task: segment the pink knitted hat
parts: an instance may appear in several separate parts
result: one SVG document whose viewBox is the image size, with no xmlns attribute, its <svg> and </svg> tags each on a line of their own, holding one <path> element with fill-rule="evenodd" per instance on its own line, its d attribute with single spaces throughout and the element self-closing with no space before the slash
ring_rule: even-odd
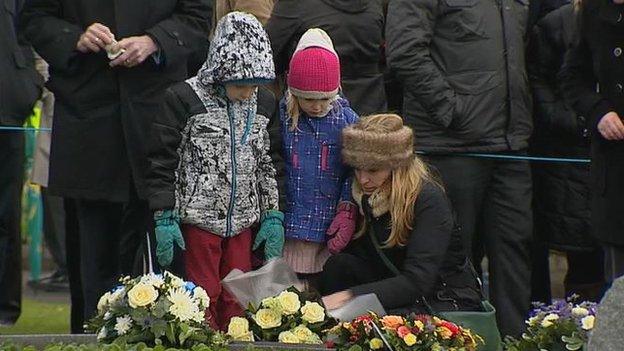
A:
<svg viewBox="0 0 624 351">
<path fill-rule="evenodd" d="M 290 90 L 292 94 L 298 97 L 309 99 L 320 99 L 333 98 L 338 92 L 340 85 L 340 65 L 338 56 L 329 50 L 320 47 L 312 46 L 296 52 L 291 59 L 290 64 L 287 82 Z"/>
</svg>

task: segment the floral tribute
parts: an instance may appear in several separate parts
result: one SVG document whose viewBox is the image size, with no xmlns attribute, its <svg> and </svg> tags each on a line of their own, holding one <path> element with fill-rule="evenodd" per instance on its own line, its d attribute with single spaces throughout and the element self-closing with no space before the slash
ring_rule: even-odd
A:
<svg viewBox="0 0 624 351">
<path fill-rule="evenodd" d="M 229 324 L 227 334 L 233 341 L 269 341 L 293 344 L 321 344 L 324 331 L 336 325 L 336 321 L 328 316 L 319 296 L 314 294 L 301 292 L 292 287 L 275 296 L 266 298 L 256 307 L 251 304 L 245 312 L 247 318 L 237 317 L 232 318 Z"/>
<path fill-rule="evenodd" d="M 149 345 L 162 345 L 172 347 L 188 347 L 198 344 L 219 344 L 224 337 L 211 330 L 205 320 L 205 311 L 209 306 L 210 300 L 205 290 L 191 282 L 187 282 L 166 271 L 163 275 L 152 273 L 135 278 L 125 277 L 120 279 L 120 285 L 111 291 L 104 294 L 100 299 L 97 306 L 97 315 L 87 324 L 87 330 L 96 333 L 98 342 L 105 343 L 127 344 L 142 343 Z"/>
<path fill-rule="evenodd" d="M 527 330 L 519 340 L 508 336 L 505 341 L 507 350 L 512 351 L 568 350 L 572 351 L 582 349 L 588 341 L 589 334 L 594 327 L 596 309 L 597 305 L 591 302 L 574 303 L 574 296 L 567 301 L 561 300 L 549 305 L 534 303 L 535 308 L 530 313 L 527 322 Z"/>
<path fill-rule="evenodd" d="M 415 315 L 404 317 L 392 315 L 380 317 L 372 313 L 367 315 L 361 316 L 350 322 L 340 323 L 329 332 L 328 339 L 328 346 L 341 350 L 352 351 L 362 351 L 386 349 L 394 351 L 408 350 L 413 351 L 474 351 L 483 341 L 478 335 L 451 322 L 427 315 Z"/>
</svg>

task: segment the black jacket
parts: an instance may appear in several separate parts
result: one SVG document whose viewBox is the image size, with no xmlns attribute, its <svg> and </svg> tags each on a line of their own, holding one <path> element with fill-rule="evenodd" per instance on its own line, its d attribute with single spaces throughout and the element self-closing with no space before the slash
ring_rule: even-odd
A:
<svg viewBox="0 0 624 351">
<path fill-rule="evenodd" d="M 25 118 L 29 116 L 35 102 L 40 97 L 43 80 L 35 69 L 32 49 L 25 42 L 23 36 L 19 37 L 16 29 L 18 16 L 24 1 L 2 0 L 0 4 L 0 118 L 0 126 L 4 125 L 21 126 Z"/>
<path fill-rule="evenodd" d="M 419 150 L 444 152 L 521 150 L 527 147 L 532 128 L 531 117 L 531 102 L 525 66 L 524 40 L 528 18 L 528 0 L 499 0 L 500 4 L 490 0 L 396 0 L 389 3 L 386 32 L 388 65 L 403 83 L 404 94 L 403 117 L 414 130 L 416 144 Z"/>
<path fill-rule="evenodd" d="M 534 28 L 530 41 L 528 68 L 533 90 L 535 131 L 532 139 L 531 148 L 532 154 L 549 157 L 589 158 L 589 139 L 587 135 L 586 120 L 583 116 L 579 116 L 564 100 L 560 83 L 556 76 L 563 63 L 565 53 L 573 40 L 576 28 L 574 7 L 570 3 L 547 14 Z M 589 164 L 553 163 L 534 163 L 532 167 L 534 178 L 534 198 L 535 230 L 539 238 L 546 241 L 552 248 L 565 251 L 591 249 L 597 245 L 597 241 L 590 235 L 589 182 Z"/>
<path fill-rule="evenodd" d="M 437 308 L 441 302 L 440 298 L 450 298 L 455 300 L 460 309 L 472 309 L 480 306 L 480 296 L 475 276 L 471 264 L 466 258 L 462 243 L 460 232 L 454 227 L 454 219 L 450 204 L 444 192 L 440 187 L 427 183 L 422 188 L 415 205 L 414 225 L 406 246 L 383 249 L 384 253 L 400 271 L 400 275 L 396 276 L 386 267 L 374 248 L 369 232 L 351 243 L 346 251 L 365 259 L 377 268 L 383 278 L 374 282 L 357 286 L 350 289 L 355 295 L 374 293 L 380 300 L 385 309 L 405 312 L 426 311 L 421 304 L 423 296 L 435 309 L 446 310 L 446 307 Z M 366 201 L 362 199 L 366 223 L 381 245 L 389 235 L 390 215 L 387 213 L 378 218 L 373 217 Z"/>
<path fill-rule="evenodd" d="M 140 197 L 145 197 L 145 174 L 149 167 L 146 154 L 146 145 L 152 118 L 158 113 L 158 104 L 166 87 L 187 77 L 188 57 L 206 43 L 209 29 L 209 0 L 110 1 L 78 0 L 32 0 L 25 6 L 20 25 L 36 50 L 50 65 L 50 78 L 47 84 L 56 98 L 50 162 L 50 191 L 67 197 L 121 201 L 128 200 L 133 180 Z M 129 36 L 150 35 L 160 48 L 161 61 L 158 65 L 152 57 L 147 58 L 141 65 L 131 68 L 111 68 L 104 52 L 83 54 L 75 50 L 77 41 L 85 29 L 96 21 L 109 27 L 118 40 Z"/>
<path fill-rule="evenodd" d="M 384 18 L 381 0 L 309 0 L 305 1 L 295 0 L 281 0 L 276 3 L 266 28 L 271 40 L 278 75 L 287 71 L 290 59 L 300 38 L 308 29 L 317 27 L 326 31 L 332 40 L 336 51 L 340 57 L 343 93 L 349 101 L 353 109 L 360 115 L 377 113 L 386 111 L 386 99 L 383 78 L 380 65 Z"/>
<path fill-rule="evenodd" d="M 583 2 L 579 18 L 578 36 L 566 54 L 561 76 L 563 93 L 570 104 L 579 115 L 587 117 L 589 131 L 592 136 L 591 145 L 592 164 L 591 169 L 591 177 L 592 203 L 591 208 L 592 226 L 595 236 L 608 244 L 624 245 L 624 235 L 622 231 L 624 224 L 624 217 L 621 212 L 624 194 L 624 141 L 608 141 L 601 136 L 597 129 L 597 125 L 602 116 L 611 111 L 617 112 L 620 117 L 624 117 L 624 19 L 624 5 L 616 5 L 609 0 L 587 0 Z M 599 94 L 596 89 L 596 81 L 601 89 Z"/>
</svg>

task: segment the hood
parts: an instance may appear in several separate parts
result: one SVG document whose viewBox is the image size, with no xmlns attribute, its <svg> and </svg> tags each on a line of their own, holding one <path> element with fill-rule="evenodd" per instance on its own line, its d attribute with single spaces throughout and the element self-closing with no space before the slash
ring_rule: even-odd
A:
<svg viewBox="0 0 624 351">
<path fill-rule="evenodd" d="M 270 42 L 268 36 L 260 23 L 253 15 L 240 12 L 231 12 L 225 16 L 218 22 L 206 61 L 198 73 L 199 81 L 205 85 L 238 81 L 254 83 L 264 83 L 275 79 L 275 72 Z"/>
<path fill-rule="evenodd" d="M 369 7 L 370 0 L 321 0 L 321 1 L 334 8 L 344 12 L 351 13 L 356 13 L 363 12 Z"/>
</svg>

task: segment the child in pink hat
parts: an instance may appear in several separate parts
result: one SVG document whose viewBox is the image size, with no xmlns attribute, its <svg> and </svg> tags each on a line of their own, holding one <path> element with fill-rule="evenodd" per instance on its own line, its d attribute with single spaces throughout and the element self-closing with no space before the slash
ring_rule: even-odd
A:
<svg viewBox="0 0 624 351">
<path fill-rule="evenodd" d="M 309 30 L 303 35 L 291 60 L 287 79 L 288 89 L 280 104 L 280 113 L 283 153 L 286 166 L 286 192 L 287 204 L 284 214 L 285 235 L 284 258 L 308 285 L 314 287 L 316 277 L 331 254 L 341 252 L 350 241 L 355 230 L 358 212 L 351 196 L 351 169 L 343 164 L 341 158 L 341 130 L 358 120 L 358 116 L 349 106 L 348 101 L 339 95 L 340 83 L 340 63 L 330 38 L 323 30 L 315 28 Z"/>
</svg>

